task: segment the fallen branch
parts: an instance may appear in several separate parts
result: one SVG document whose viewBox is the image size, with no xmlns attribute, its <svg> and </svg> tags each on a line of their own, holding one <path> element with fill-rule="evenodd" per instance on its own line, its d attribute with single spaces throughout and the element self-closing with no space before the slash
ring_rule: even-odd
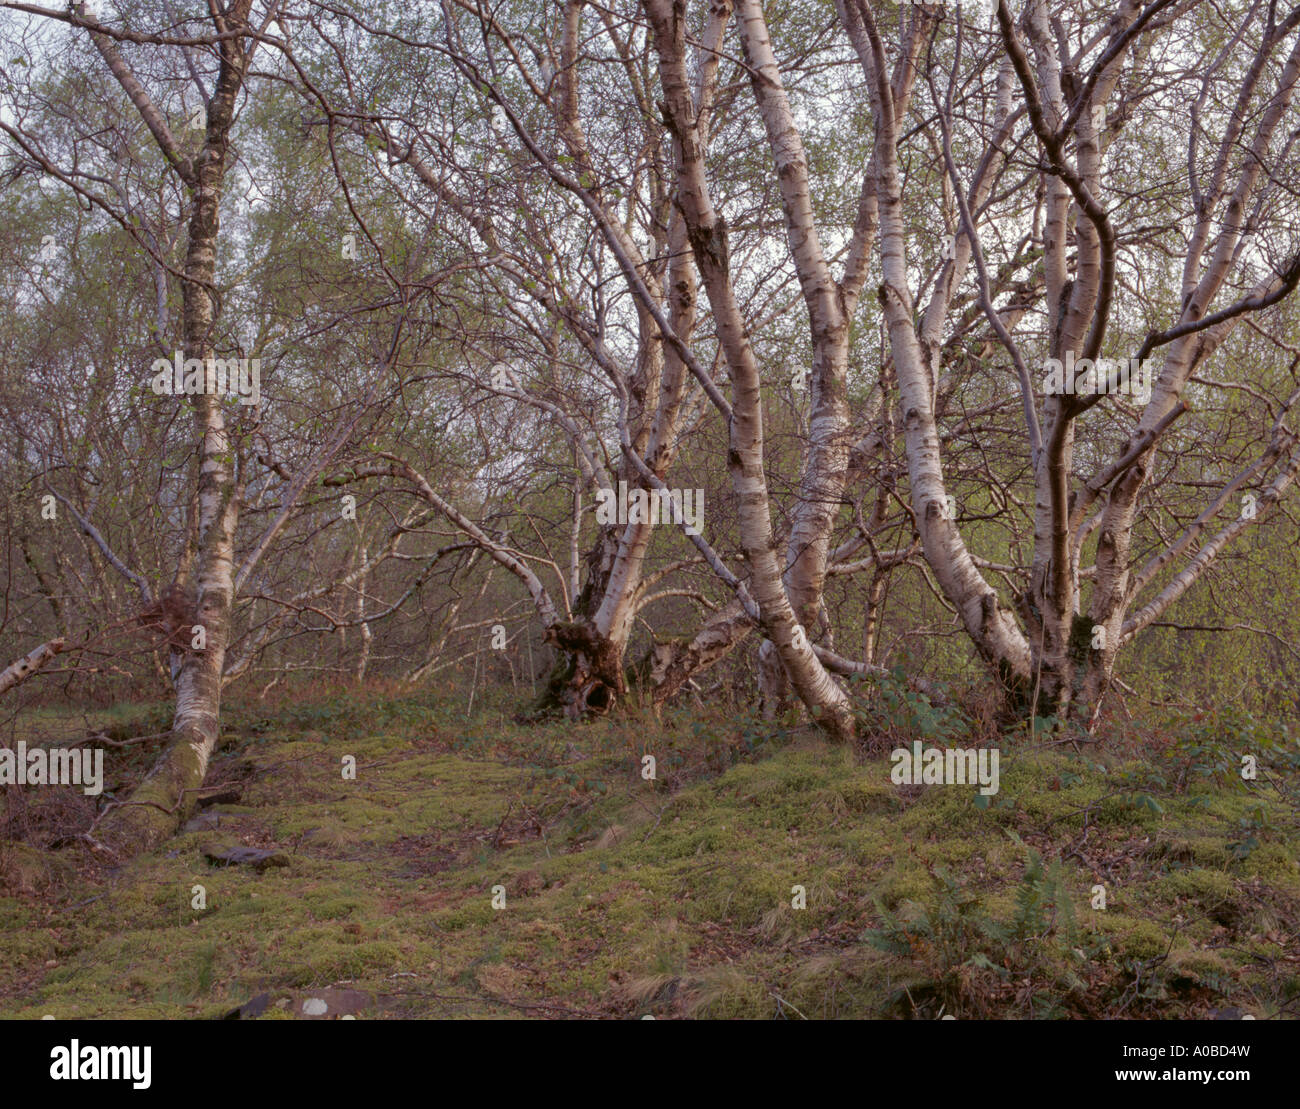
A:
<svg viewBox="0 0 1300 1109">
<path fill-rule="evenodd" d="M 12 664 L 0 674 L 0 695 L 4 693 L 32 676 L 65 648 L 65 641 L 60 638 L 43 644 Z"/>
</svg>

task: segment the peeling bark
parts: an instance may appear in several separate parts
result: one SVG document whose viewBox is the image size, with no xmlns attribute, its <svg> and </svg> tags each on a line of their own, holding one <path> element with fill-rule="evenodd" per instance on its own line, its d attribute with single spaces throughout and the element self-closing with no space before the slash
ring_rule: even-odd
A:
<svg viewBox="0 0 1300 1109">
<path fill-rule="evenodd" d="M 230 444 L 220 397 L 205 393 L 190 396 L 195 437 L 199 444 L 195 583 L 197 599 L 190 647 L 184 653 L 176 683 L 176 700 L 171 737 L 162 755 L 129 800 L 106 814 L 99 837 L 120 855 L 151 848 L 172 832 L 193 805 L 193 793 L 201 787 L 218 740 L 223 668 L 234 596 L 234 533 L 243 497 L 230 464 Z M 208 111 L 205 142 L 188 183 L 192 201 L 183 282 L 183 332 L 185 357 L 205 360 L 214 357 L 212 334 L 215 321 L 214 284 L 220 221 L 220 208 L 235 102 L 243 84 L 248 58 L 242 39 L 226 38 L 219 43 L 220 71 Z M 218 21 L 230 28 L 246 27 L 251 0 L 236 0 Z M 201 646 L 195 646 L 198 628 L 202 628 Z"/>
</svg>

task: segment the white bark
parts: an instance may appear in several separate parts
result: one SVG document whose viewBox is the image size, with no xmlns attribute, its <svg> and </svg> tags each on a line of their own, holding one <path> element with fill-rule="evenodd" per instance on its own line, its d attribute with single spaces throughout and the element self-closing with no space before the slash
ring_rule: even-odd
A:
<svg viewBox="0 0 1300 1109">
<path fill-rule="evenodd" d="M 129 801 L 107 815 L 102 830 L 104 841 L 124 852 L 151 847 L 171 833 L 192 801 L 192 792 L 202 786 L 218 737 L 223 666 L 234 597 L 234 534 L 243 494 L 230 467 L 230 446 L 220 397 L 207 393 L 191 396 L 194 432 L 199 448 L 196 535 L 196 601 L 193 630 L 202 629 L 202 645 L 185 651 L 176 680 L 176 700 L 171 742 Z M 243 38 L 231 37 L 219 42 L 220 70 L 210 104 L 203 153 L 191 173 L 177 163 L 164 135 L 149 124 L 163 151 L 189 189 L 192 204 L 182 290 L 185 356 L 206 361 L 213 356 L 215 256 L 219 239 L 220 205 L 236 99 L 243 85 L 248 59 Z M 251 0 L 235 0 L 215 22 L 224 29 L 246 28 Z M 147 109 L 131 95 L 148 124 Z"/>
<path fill-rule="evenodd" d="M 762 401 L 759 370 L 730 280 L 726 227 L 711 200 L 705 177 L 702 145 L 685 71 L 685 29 L 680 10 L 669 0 L 644 0 L 659 58 L 666 121 L 672 133 L 677 195 L 701 278 L 708 296 L 732 380 L 729 465 L 736 500 L 741 542 L 750 569 L 750 586 L 766 636 L 773 642 L 798 694 L 832 734 L 846 737 L 854 731 L 848 698 L 817 660 L 807 633 L 799 623 L 782 582 L 782 569 L 776 557 L 763 461 Z M 715 0 L 715 8 L 725 5 L 726 0 Z"/>
<path fill-rule="evenodd" d="M 42 644 L 0 672 L 0 696 L 31 677 L 65 648 L 64 639 L 55 639 Z"/>
<path fill-rule="evenodd" d="M 880 209 L 882 283 L 878 293 L 886 319 L 903 412 L 903 429 L 912 499 L 925 557 L 945 595 L 954 603 L 969 634 L 983 656 L 1003 669 L 1005 678 L 1028 681 L 1032 672 L 1029 646 L 1011 614 L 1003 608 L 994 589 L 984 580 L 949 513 L 933 401 L 933 371 L 915 330 L 906 256 L 906 225 L 903 215 L 897 147 L 899 133 L 895 97 L 886 73 L 885 53 L 869 6 L 859 0 L 844 0 L 840 11 L 867 78 L 876 118 L 877 198 Z"/>
</svg>

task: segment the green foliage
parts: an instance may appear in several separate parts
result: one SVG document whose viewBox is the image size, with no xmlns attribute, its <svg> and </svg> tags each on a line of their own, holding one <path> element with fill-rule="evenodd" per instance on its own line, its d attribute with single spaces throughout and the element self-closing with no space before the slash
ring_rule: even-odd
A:
<svg viewBox="0 0 1300 1109">
<path fill-rule="evenodd" d="M 882 920 L 881 926 L 864 933 L 864 940 L 878 949 L 898 954 L 914 954 L 927 947 L 932 949 L 944 974 L 961 965 L 1009 966 L 1026 941 L 1054 937 L 1071 948 L 1079 938 L 1077 920 L 1065 880 L 1065 871 L 1059 859 L 1044 867 L 1040 852 L 1026 846 L 1026 863 L 1023 877 L 1014 894 L 1014 911 L 1007 920 L 997 920 L 985 909 L 982 896 L 942 867 L 929 871 L 938 899 L 933 909 L 915 901 L 904 901 L 904 911 L 898 914 L 887 911 L 877 898 L 875 903 Z M 1020 837 L 1009 833 L 1018 843 Z"/>
<path fill-rule="evenodd" d="M 1026 847 L 1027 859 L 1024 877 L 1015 894 L 1016 908 L 1009 931 L 1009 938 L 1019 941 L 1057 933 L 1065 944 L 1072 947 L 1077 940 L 1077 921 L 1073 906 L 1065 881 L 1065 871 L 1060 858 L 1054 859 L 1048 867 L 1044 868 L 1041 856 L 1035 849 Z M 1009 831 L 1013 839 L 1020 843 L 1019 837 Z"/>
<path fill-rule="evenodd" d="M 1198 780 L 1209 780 L 1221 785 L 1241 780 L 1242 756 L 1248 754 L 1255 757 L 1261 769 L 1272 769 L 1281 774 L 1293 775 L 1300 770 L 1300 740 L 1292 734 L 1292 724 L 1284 717 L 1268 718 L 1229 702 L 1206 712 L 1198 712 L 1174 722 L 1176 736 L 1167 754 L 1187 777 Z"/>
<path fill-rule="evenodd" d="M 903 666 L 898 665 L 884 675 L 872 675 L 856 679 L 870 690 L 868 698 L 855 703 L 855 714 L 864 735 L 883 736 L 892 741 L 910 741 L 915 739 L 941 746 L 955 746 L 971 733 L 971 721 L 959 708 L 951 704 L 937 705 L 924 693 L 909 687 Z"/>
<path fill-rule="evenodd" d="M 1109 949 L 1104 940 L 1096 939 L 1081 950 L 1079 926 L 1060 858 L 1045 867 L 1040 852 L 1023 844 L 1014 832 L 1007 832 L 1025 851 L 1026 862 L 1021 880 L 1014 890 L 1011 911 L 1000 915 L 989 909 L 980 893 L 942 867 L 928 871 L 936 898 L 931 906 L 913 900 L 905 901 L 899 913 L 891 912 L 877 898 L 875 904 L 882 923 L 862 935 L 865 942 L 877 950 L 918 961 L 934 976 L 937 991 L 949 1008 L 961 1005 L 975 972 L 982 972 L 1004 983 L 1029 977 L 1035 988 L 1030 1002 L 1043 1014 L 1057 1014 L 1061 991 L 1075 990 L 1084 985 L 1076 967 L 1093 957 L 1104 957 Z"/>
<path fill-rule="evenodd" d="M 990 942 L 1001 937 L 1001 931 L 983 910 L 981 897 L 943 868 L 936 868 L 928 873 L 939 900 L 932 909 L 915 900 L 905 900 L 899 913 L 888 911 L 878 897 L 873 900 L 881 921 L 880 926 L 865 932 L 861 938 L 874 948 L 891 954 L 907 956 L 933 955 L 944 975 L 978 957 L 988 962 L 982 951 Z"/>
<path fill-rule="evenodd" d="M 1246 859 L 1274 829 L 1268 808 L 1261 804 L 1253 807 L 1245 817 L 1238 818 L 1238 826 L 1240 830 L 1238 839 L 1228 842 L 1227 846 L 1231 855 L 1238 860 Z"/>
</svg>

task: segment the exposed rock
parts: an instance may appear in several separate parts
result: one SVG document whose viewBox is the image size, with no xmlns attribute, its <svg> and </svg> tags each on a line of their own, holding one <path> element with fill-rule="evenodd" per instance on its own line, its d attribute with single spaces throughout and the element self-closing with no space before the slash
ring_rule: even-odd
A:
<svg viewBox="0 0 1300 1109">
<path fill-rule="evenodd" d="M 270 1006 L 272 994 L 262 993 L 251 999 L 243 1005 L 225 1014 L 224 1019 L 230 1020 L 243 1019 L 253 1019 L 261 1015 Z"/>
<path fill-rule="evenodd" d="M 200 808 L 206 808 L 216 804 L 236 804 L 242 799 L 242 788 L 229 788 L 218 792 L 199 797 L 197 803 Z"/>
<path fill-rule="evenodd" d="M 365 992 L 345 989 L 325 988 L 299 994 L 285 993 L 261 993 L 225 1015 L 224 1019 L 255 1019 L 273 1007 L 290 1012 L 296 1017 L 309 1020 L 356 1019 L 356 1015 L 380 1001 Z"/>
<path fill-rule="evenodd" d="M 203 846 L 202 853 L 209 863 L 216 866 L 248 865 L 259 871 L 272 867 L 288 867 L 288 858 L 281 853 L 275 851 L 239 846 L 222 847 L 216 846 Z"/>
</svg>

